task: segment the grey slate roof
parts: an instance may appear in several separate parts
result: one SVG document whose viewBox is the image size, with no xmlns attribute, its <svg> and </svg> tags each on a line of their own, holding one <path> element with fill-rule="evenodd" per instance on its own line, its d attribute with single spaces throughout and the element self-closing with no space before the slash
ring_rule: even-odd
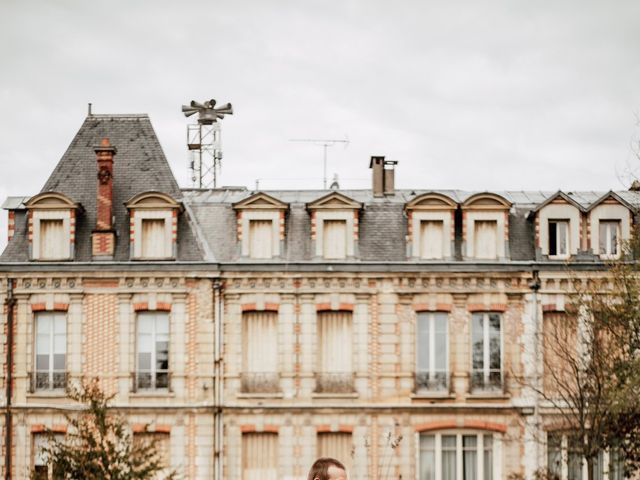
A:
<svg viewBox="0 0 640 480">
<path fill-rule="evenodd" d="M 180 216 L 178 224 L 178 261 L 248 262 L 240 256 L 239 242 L 236 237 L 236 214 L 232 205 L 257 193 L 242 187 L 229 187 L 213 190 L 179 189 L 147 115 L 93 115 L 88 116 L 41 191 L 58 191 L 84 206 L 84 212 L 77 217 L 75 261 L 91 261 L 90 235 L 96 221 L 96 161 L 94 147 L 106 136 L 118 150 L 114 163 L 114 204 L 115 226 L 118 237 L 114 261 L 129 261 L 129 218 L 124 203 L 138 193 L 154 190 L 168 194 L 185 205 L 185 210 Z M 407 218 L 404 210 L 405 204 L 420 195 L 433 191 L 422 189 L 403 189 L 390 196 L 374 197 L 371 190 L 340 190 L 341 194 L 363 204 L 359 221 L 360 232 L 355 262 L 407 262 Z M 265 261 L 269 263 L 304 262 L 324 262 L 313 257 L 310 216 L 305 205 L 326 196 L 331 190 L 278 190 L 263 192 L 290 205 L 286 219 L 286 235 L 281 258 Z M 509 216 L 509 237 L 510 259 L 516 261 L 535 261 L 534 228 L 530 213 L 557 192 L 553 191 L 499 191 L 494 193 L 503 197 L 512 204 Z M 28 197 L 10 197 L 2 206 L 15 212 L 15 234 L 0 257 L 0 262 L 28 262 L 27 227 L 24 203 Z M 586 211 L 607 192 L 563 192 Z M 434 190 L 461 204 L 471 196 L 482 192 L 455 190 Z M 637 209 L 640 205 L 640 191 L 619 191 L 616 195 Z M 455 253 L 457 259 L 461 259 L 461 239 L 460 216 L 458 210 L 456 224 Z"/>
<path fill-rule="evenodd" d="M 87 117 L 75 137 L 48 179 L 41 191 L 56 191 L 64 194 L 84 206 L 84 212 L 79 215 L 76 222 L 76 236 L 75 261 L 91 261 L 91 232 L 96 224 L 96 209 L 97 167 L 94 146 L 100 143 L 101 139 L 107 137 L 117 150 L 114 162 L 113 213 L 115 217 L 114 227 L 117 233 L 115 261 L 129 261 L 129 217 L 124 203 L 138 193 L 154 190 L 168 194 L 180 202 L 182 195 L 147 115 L 92 115 Z M 183 211 L 178 222 L 178 260 L 201 260 L 203 256 L 188 221 L 187 214 Z M 16 224 L 16 234 L 0 257 L 0 261 L 11 262 L 26 260 L 27 253 L 26 224 Z"/>
</svg>

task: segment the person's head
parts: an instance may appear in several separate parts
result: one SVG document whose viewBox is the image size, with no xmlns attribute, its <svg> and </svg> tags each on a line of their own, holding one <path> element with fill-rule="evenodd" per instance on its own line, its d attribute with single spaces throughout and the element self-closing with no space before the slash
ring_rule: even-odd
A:
<svg viewBox="0 0 640 480">
<path fill-rule="evenodd" d="M 310 469 L 307 480 L 347 480 L 346 468 L 341 462 L 335 459 L 324 457 L 316 460 Z"/>
</svg>

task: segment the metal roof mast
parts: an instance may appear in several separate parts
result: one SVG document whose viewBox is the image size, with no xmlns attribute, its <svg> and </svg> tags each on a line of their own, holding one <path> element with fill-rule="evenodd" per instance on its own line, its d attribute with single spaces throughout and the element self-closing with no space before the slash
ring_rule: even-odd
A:
<svg viewBox="0 0 640 480">
<path fill-rule="evenodd" d="M 217 188 L 217 178 L 221 165 L 222 156 L 221 143 L 221 129 L 217 119 L 223 119 L 226 114 L 233 115 L 233 106 L 229 103 L 215 109 L 216 100 L 212 99 L 201 103 L 192 100 L 189 106 L 183 105 L 182 110 L 186 118 L 198 113 L 198 123 L 187 125 L 187 144 L 189 152 L 189 167 L 191 171 L 191 177 L 194 187 L 201 188 Z"/>
</svg>

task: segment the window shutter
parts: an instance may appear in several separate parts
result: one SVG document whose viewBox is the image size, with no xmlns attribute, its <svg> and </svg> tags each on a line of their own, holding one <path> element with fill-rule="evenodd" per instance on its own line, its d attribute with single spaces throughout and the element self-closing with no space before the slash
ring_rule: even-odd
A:
<svg viewBox="0 0 640 480">
<path fill-rule="evenodd" d="M 324 229 L 323 238 L 323 243 L 324 257 L 328 259 L 342 259 L 346 258 L 346 244 L 347 240 L 346 235 L 346 220 L 325 220 L 323 225 Z"/>
<path fill-rule="evenodd" d="M 68 257 L 69 247 L 69 238 L 65 239 L 64 230 L 64 223 L 62 219 L 42 219 L 40 222 L 40 258 L 47 259 L 60 259 Z"/>
<path fill-rule="evenodd" d="M 277 312 L 246 312 L 243 314 L 244 332 L 244 350 L 243 348 L 244 371 L 248 373 L 270 373 L 278 371 L 277 362 Z"/>
<path fill-rule="evenodd" d="M 420 240 L 421 248 L 420 257 L 426 259 L 436 259 L 443 258 L 444 231 L 443 222 L 441 221 L 422 221 L 421 224 Z"/>
<path fill-rule="evenodd" d="M 321 312 L 318 316 L 318 326 L 320 346 L 319 357 L 319 371 L 322 373 L 352 373 L 352 321 L 350 312 Z"/>
<path fill-rule="evenodd" d="M 273 235 L 272 220 L 251 220 L 249 226 L 250 230 L 249 235 L 249 256 L 252 258 L 263 259 L 272 257 L 273 251 Z"/>
<path fill-rule="evenodd" d="M 277 442 L 278 438 L 277 434 L 271 433 L 246 433 L 242 435 L 242 454 L 243 480 L 277 480 Z"/>
<path fill-rule="evenodd" d="M 165 219 L 142 219 L 142 235 L 141 256 L 144 258 L 162 258 L 168 256 L 168 254 L 165 250 Z"/>
<path fill-rule="evenodd" d="M 497 257 L 497 251 L 496 247 L 497 239 L 497 221 L 475 221 L 474 250 L 474 254 L 476 258 L 493 259 Z"/>
<path fill-rule="evenodd" d="M 317 454 L 319 458 L 324 457 L 335 458 L 344 464 L 349 474 L 352 464 L 352 449 L 353 451 L 352 437 L 351 433 L 342 432 L 328 433 L 322 432 L 317 435 Z"/>
</svg>

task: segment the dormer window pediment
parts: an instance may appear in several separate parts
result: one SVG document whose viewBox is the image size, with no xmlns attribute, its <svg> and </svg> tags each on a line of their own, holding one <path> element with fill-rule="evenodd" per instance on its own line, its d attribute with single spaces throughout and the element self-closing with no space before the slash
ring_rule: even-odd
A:
<svg viewBox="0 0 640 480">
<path fill-rule="evenodd" d="M 253 259 L 269 259 L 280 256 L 284 246 L 286 213 L 289 209 L 289 205 L 263 192 L 259 192 L 233 205 L 237 220 L 237 232 L 241 256 Z"/>
<path fill-rule="evenodd" d="M 43 192 L 29 199 L 25 205 L 28 212 L 29 236 L 29 255 L 32 260 L 45 261 L 65 261 L 72 260 L 74 256 L 76 213 L 82 210 L 82 206 L 63 194 L 56 192 Z"/>
<path fill-rule="evenodd" d="M 169 260 L 176 258 L 177 246 L 177 223 L 178 215 L 182 209 L 182 205 L 170 196 L 161 192 L 150 191 L 138 194 L 125 203 L 130 215 L 130 246 L 131 258 L 137 260 Z"/>
<path fill-rule="evenodd" d="M 356 255 L 357 242 L 359 233 L 359 213 L 362 208 L 362 204 L 338 192 L 333 192 L 307 204 L 307 209 L 311 215 L 312 230 L 311 234 L 315 256 L 329 260 L 342 260 Z"/>
</svg>

